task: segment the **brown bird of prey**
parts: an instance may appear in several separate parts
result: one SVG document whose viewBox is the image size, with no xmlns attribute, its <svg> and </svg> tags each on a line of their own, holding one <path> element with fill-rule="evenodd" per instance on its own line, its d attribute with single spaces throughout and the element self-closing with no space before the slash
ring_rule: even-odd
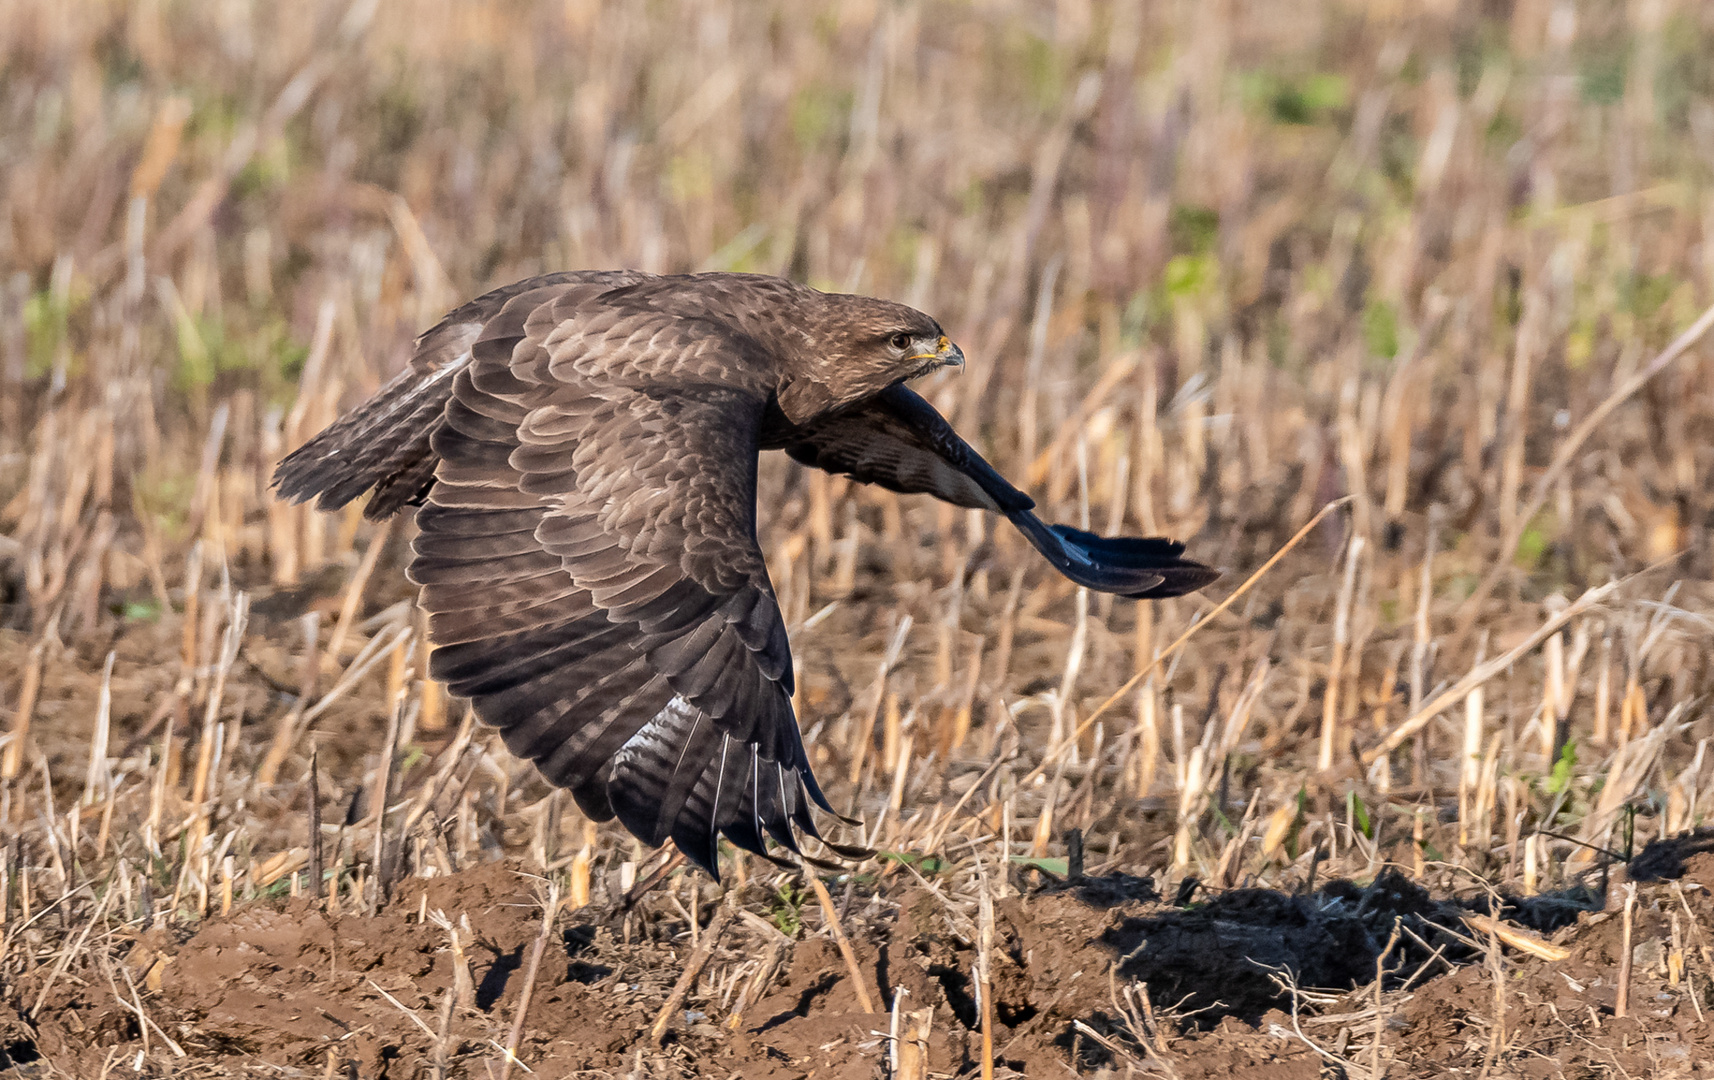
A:
<svg viewBox="0 0 1714 1080">
<path fill-rule="evenodd" d="M 408 370 L 280 463 L 273 482 L 284 498 L 333 510 L 372 490 L 365 515 L 378 520 L 419 504 L 411 575 L 429 618 L 432 675 L 475 704 L 476 713 L 596 821 L 614 818 L 651 846 L 671 838 L 688 858 L 717 877 L 717 837 L 766 856 L 764 834 L 796 853 L 794 827 L 819 838 L 808 803 L 833 813 L 812 775 L 792 706 L 793 671 L 785 627 L 756 536 L 758 452 L 781 449 L 801 463 L 892 489 L 1004 514 L 1065 577 L 1090 588 L 1135 598 L 1181 595 L 1211 582 L 1218 572 L 1181 558 L 1182 544 L 1162 539 L 1108 538 L 1038 520 L 1031 499 L 1004 479 L 905 381 L 965 360 L 933 318 L 895 302 L 822 292 L 774 277 L 738 274 L 659 275 L 617 271 L 556 273 L 501 288 L 460 307 L 419 338 Z"/>
</svg>

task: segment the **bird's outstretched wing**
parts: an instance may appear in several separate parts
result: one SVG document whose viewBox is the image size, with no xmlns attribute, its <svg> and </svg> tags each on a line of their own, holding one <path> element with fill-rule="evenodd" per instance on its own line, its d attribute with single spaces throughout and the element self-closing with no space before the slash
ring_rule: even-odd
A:
<svg viewBox="0 0 1714 1080">
<path fill-rule="evenodd" d="M 1033 512 L 1034 500 L 1008 482 L 955 432 L 949 423 L 922 397 L 901 383 L 858 405 L 792 430 L 779 444 L 797 461 L 904 493 L 927 493 L 959 506 L 1002 512 L 1061 573 L 1082 586 L 1135 598 L 1159 598 L 1186 594 L 1213 582 L 1220 571 L 1183 558 L 1184 544 L 1160 538 L 1107 537 L 1062 525 L 1045 525 Z"/>
<path fill-rule="evenodd" d="M 423 510 L 411 573 L 430 618 L 431 670 L 552 782 L 571 789 L 580 806 L 596 820 L 614 817 L 651 845 L 671 838 L 690 860 L 715 874 L 717 837 L 764 855 L 764 835 L 796 851 L 793 827 L 818 836 L 808 804 L 829 809 L 813 778 L 790 701 L 793 679 L 786 632 L 755 536 L 756 436 L 767 401 L 761 372 L 750 382 L 743 342 L 656 312 L 582 308 L 580 295 L 517 294 L 488 318 L 469 346 L 470 360 L 452 376 L 450 396 L 429 450 L 440 461 Z"/>
</svg>

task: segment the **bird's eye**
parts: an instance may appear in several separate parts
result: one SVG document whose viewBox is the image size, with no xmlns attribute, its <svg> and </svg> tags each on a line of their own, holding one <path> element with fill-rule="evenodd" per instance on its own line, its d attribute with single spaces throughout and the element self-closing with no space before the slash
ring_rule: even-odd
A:
<svg viewBox="0 0 1714 1080">
<path fill-rule="evenodd" d="M 892 335 L 888 342 L 893 348 L 903 351 L 910 347 L 912 339 L 910 334 L 903 332 L 899 332 Z"/>
</svg>

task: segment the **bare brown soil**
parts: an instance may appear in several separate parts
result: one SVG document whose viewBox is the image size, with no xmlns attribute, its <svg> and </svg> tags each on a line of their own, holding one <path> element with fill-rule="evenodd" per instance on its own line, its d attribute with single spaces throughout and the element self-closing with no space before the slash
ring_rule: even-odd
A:
<svg viewBox="0 0 1714 1080">
<path fill-rule="evenodd" d="M 1634 915 L 1629 1017 L 1615 1016 L 1623 914 L 1583 910 L 1549 937 L 1570 954 L 1560 963 L 1491 947 L 1458 918 L 1483 903 L 1440 900 L 1393 872 L 1364 887 L 1339 879 L 1305 895 L 1244 888 L 1177 904 L 1160 898 L 1148 879 L 1116 875 L 1069 885 L 1036 881 L 996 905 L 993 971 L 997 1074 L 1288 1078 L 1367 1074 L 1378 1026 L 1381 1062 L 1391 1075 L 1619 1076 L 1690 1077 L 1714 1074 L 1714 986 L 1700 973 L 1681 979 L 1672 972 L 1674 945 L 1707 955 L 1702 927 L 1714 920 L 1714 853 L 1661 860 L 1678 846 L 1654 845 L 1631 866 L 1683 875 L 1640 882 Z M 541 925 L 539 881 L 504 859 L 442 878 L 408 881 L 376 915 L 328 914 L 306 899 L 243 904 L 185 934 L 153 929 L 130 943 L 119 979 L 150 990 L 148 1035 L 103 980 L 38 968 L 13 987 L 12 1001 L 33 999 L 52 980 L 35 1025 L 4 1015 L 9 1054 L 41 1057 L 69 1075 L 99 1076 L 166 1036 L 198 1063 L 196 1075 L 487 1076 L 518 1010 L 527 955 Z M 648 902 L 625 914 L 599 902 L 558 920 L 544 953 L 518 1055 L 536 1075 L 860 1079 L 886 1075 L 891 1015 L 864 1012 L 834 944 L 815 933 L 784 947 L 784 960 L 739 1013 L 706 992 L 692 991 L 657 1049 L 647 1034 L 689 949 L 687 924 Z M 929 886 L 897 882 L 853 899 L 848 925 L 871 1000 L 929 1011 L 928 1075 L 969 1075 L 978 1061 L 980 1038 L 969 915 Z M 760 920 L 738 920 L 722 935 L 711 970 L 767 954 L 783 937 Z M 446 930 L 427 911 L 469 928 L 460 945 L 471 983 L 467 1003 L 441 1014 L 461 967 Z M 1506 910 L 1516 924 L 1564 922 L 1566 905 L 1516 900 Z M 1120 988 L 1135 981 L 1146 986 L 1152 1011 Z M 1384 950 L 1382 993 L 1371 983 Z M 738 899 L 763 900 L 753 884 Z M 1388 950 L 1393 925 L 1406 931 Z"/>
</svg>

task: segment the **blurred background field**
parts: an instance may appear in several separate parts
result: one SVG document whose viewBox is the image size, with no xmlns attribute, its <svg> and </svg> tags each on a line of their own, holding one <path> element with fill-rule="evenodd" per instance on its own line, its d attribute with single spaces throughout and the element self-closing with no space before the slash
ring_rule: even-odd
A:
<svg viewBox="0 0 1714 1080">
<path fill-rule="evenodd" d="M 1332 875 L 1368 883 L 1390 865 L 1443 898 L 1497 891 L 1578 909 L 1602 907 L 1613 861 L 1713 814 L 1714 345 L 1701 343 L 1714 290 L 1714 8 L 1688 0 L 670 2 L 399 0 L 311 3 L 0 0 L 0 797 L 1 1041 L 23 1075 L 96 1075 L 119 1065 L 151 1075 L 346 1075 L 395 1075 L 477 1075 L 501 1059 L 523 980 L 469 1000 L 441 957 L 423 992 L 352 990 L 369 1034 L 259 1035 L 174 983 L 169 949 L 257 899 L 380 919 L 412 880 L 472 873 L 493 859 L 552 881 L 657 966 L 626 981 L 645 1027 L 720 900 L 707 879 L 677 871 L 622 917 L 610 906 L 663 860 L 612 828 L 591 826 L 421 677 L 420 625 L 403 578 L 410 531 L 272 502 L 272 464 L 402 367 L 413 336 L 462 299 L 535 273 L 580 267 L 753 271 L 902 300 L 939 317 L 970 363 L 921 389 L 1055 521 L 1180 538 L 1228 574 L 1203 594 L 1147 607 L 1078 592 L 990 519 L 765 460 L 760 530 L 797 653 L 800 715 L 823 786 L 884 857 L 826 878 L 866 959 L 922 876 L 956 921 L 1073 870 L 1201 880 L 1206 896 L 1247 884 L 1307 892 Z M 1173 1023 L 1061 1016 L 1039 1001 L 1028 1015 L 983 1019 L 942 1002 L 921 1075 L 1069 1067 L 1193 1071 Z M 755 1064 L 694 1024 L 665 1050 L 591 1049 L 574 1065 L 545 1028 L 522 1060 L 600 1075 L 688 1075 Z M 735 1032 L 783 968 L 732 937 L 675 1005 Z M 1393 1074 L 1523 1060 L 1510 1042 L 1445 1048 L 1371 1025 L 1324 1058 Z M 798 878 L 751 859 L 730 864 L 746 912 L 803 944 L 829 928 Z M 1687 903 L 1661 989 L 1700 1017 L 1714 968 Z M 1328 503 L 1347 499 L 1226 612 L 1212 610 Z M 1601 1025 L 1558 1016 L 1530 1045 L 1596 1045 Z M 852 1069 L 901 1052 L 850 1042 Z M 978 1050 L 982 1025 L 1011 1051 Z"/>
</svg>

